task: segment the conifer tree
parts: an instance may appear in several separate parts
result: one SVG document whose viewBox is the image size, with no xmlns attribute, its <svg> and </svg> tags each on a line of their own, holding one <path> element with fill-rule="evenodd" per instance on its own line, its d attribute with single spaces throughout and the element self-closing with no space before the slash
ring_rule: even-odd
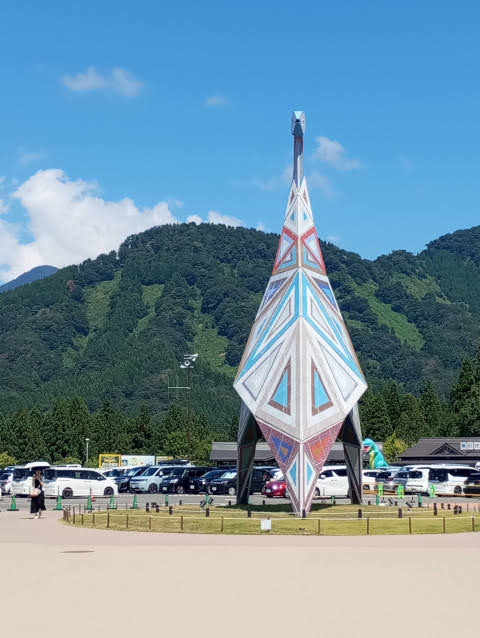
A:
<svg viewBox="0 0 480 638">
<path fill-rule="evenodd" d="M 420 404 L 422 409 L 426 427 L 424 436 L 440 436 L 445 433 L 446 423 L 446 417 L 445 412 L 431 380 L 429 380 L 420 399 Z"/>
<path fill-rule="evenodd" d="M 426 429 L 426 425 L 422 410 L 418 401 L 411 393 L 404 395 L 402 402 L 402 412 L 400 418 L 399 424 L 395 431 L 398 437 L 410 446 L 414 444 L 423 436 L 425 436 Z"/>
</svg>

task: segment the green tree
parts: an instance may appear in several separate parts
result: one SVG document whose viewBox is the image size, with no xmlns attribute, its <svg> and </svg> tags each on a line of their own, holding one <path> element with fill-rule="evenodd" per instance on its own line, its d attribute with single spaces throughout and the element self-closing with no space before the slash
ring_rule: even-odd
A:
<svg viewBox="0 0 480 638">
<path fill-rule="evenodd" d="M 420 399 L 420 403 L 425 421 L 426 427 L 424 436 L 440 436 L 445 433 L 446 417 L 445 412 L 431 380 L 429 380 Z"/>
<path fill-rule="evenodd" d="M 392 429 L 390 419 L 383 394 L 375 394 L 371 391 L 367 391 L 362 399 L 361 410 L 362 429 L 365 435 L 377 441 L 384 441 L 387 436 L 391 433 Z"/>
<path fill-rule="evenodd" d="M 410 446 L 417 442 L 419 438 L 425 435 L 426 429 L 426 425 L 422 410 L 418 400 L 411 394 L 407 394 L 403 397 L 402 404 L 402 411 L 398 426 L 395 431 L 398 437 Z"/>
<path fill-rule="evenodd" d="M 8 452 L 0 452 L 0 468 L 2 468 L 8 466 L 14 465 L 17 463 L 15 457 L 11 456 Z"/>
<path fill-rule="evenodd" d="M 392 463 L 397 461 L 400 456 L 409 446 L 402 440 L 397 437 L 394 431 L 389 437 L 387 437 L 383 443 L 383 453 L 385 458 L 388 463 Z"/>
<path fill-rule="evenodd" d="M 398 384 L 394 381 L 390 381 L 385 388 L 383 393 L 390 420 L 391 425 L 394 429 L 399 422 L 401 411 L 401 395 Z"/>
</svg>

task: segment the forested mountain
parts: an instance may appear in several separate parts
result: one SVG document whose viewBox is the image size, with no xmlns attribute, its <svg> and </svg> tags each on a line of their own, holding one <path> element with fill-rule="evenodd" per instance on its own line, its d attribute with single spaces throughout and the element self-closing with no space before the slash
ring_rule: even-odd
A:
<svg viewBox="0 0 480 638">
<path fill-rule="evenodd" d="M 0 285 L 0 293 L 15 289 L 19 286 L 31 283 L 40 279 L 42 279 L 52 274 L 58 270 L 57 268 L 46 265 L 36 267 L 24 273 L 15 279 L 6 283 L 7 284 Z"/>
<path fill-rule="evenodd" d="M 131 418 L 145 405 L 154 417 L 164 415 L 171 404 L 186 406 L 185 390 L 168 390 L 169 386 L 187 386 L 185 372 L 178 367 L 185 352 L 200 353 L 192 377 L 192 404 L 195 414 L 204 416 L 211 429 L 227 432 L 238 412 L 239 403 L 231 383 L 273 264 L 278 236 L 253 230 L 212 225 L 184 224 L 158 227 L 128 238 L 117 251 L 62 269 L 47 278 L 0 294 L 0 414 L 9 415 L 20 409 L 51 409 L 61 399 L 82 398 L 91 411 L 103 410 L 106 402 Z M 363 411 L 384 409 L 371 403 L 386 393 L 418 397 L 429 383 L 430 400 L 448 399 L 464 358 L 475 354 L 480 343 L 480 226 L 438 238 L 417 256 L 402 250 L 371 261 L 327 243 L 321 243 L 327 270 L 372 392 L 365 398 Z"/>
</svg>

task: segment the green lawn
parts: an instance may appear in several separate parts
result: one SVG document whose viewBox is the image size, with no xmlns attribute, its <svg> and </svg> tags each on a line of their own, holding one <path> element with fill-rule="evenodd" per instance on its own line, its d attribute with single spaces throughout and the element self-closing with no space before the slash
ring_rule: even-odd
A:
<svg viewBox="0 0 480 638">
<path fill-rule="evenodd" d="M 274 507 L 268 510 L 261 510 L 261 506 L 250 508 L 250 518 L 246 508 L 210 506 L 208 517 L 198 506 L 174 506 L 171 516 L 167 507 L 161 507 L 158 514 L 154 512 L 147 513 L 143 510 L 116 510 L 79 514 L 75 513 L 75 525 L 93 528 L 126 531 L 233 534 L 326 535 L 344 535 L 425 534 L 448 533 L 472 531 L 473 524 L 476 531 L 480 529 L 480 512 L 476 512 L 472 522 L 473 514 L 454 515 L 452 510 L 438 510 L 438 515 L 434 517 L 432 509 L 420 508 L 411 511 L 403 510 L 403 517 L 398 519 L 398 508 L 374 507 L 362 507 L 363 518 L 358 518 L 358 506 L 335 506 L 325 505 L 319 507 L 305 519 L 297 518 L 290 512 Z M 271 532 L 261 532 L 260 527 L 261 518 L 270 518 L 272 525 Z M 72 512 L 68 524 L 73 524 Z"/>
</svg>

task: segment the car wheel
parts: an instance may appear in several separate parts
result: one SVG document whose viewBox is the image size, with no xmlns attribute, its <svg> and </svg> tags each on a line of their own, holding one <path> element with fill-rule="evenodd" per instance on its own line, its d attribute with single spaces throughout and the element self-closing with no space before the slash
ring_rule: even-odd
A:
<svg viewBox="0 0 480 638">
<path fill-rule="evenodd" d="M 176 492 L 178 494 L 182 494 L 184 493 L 184 489 L 183 486 L 179 485 L 178 487 L 177 485 Z"/>
<path fill-rule="evenodd" d="M 454 494 L 458 495 L 461 494 L 462 494 L 462 490 L 461 486 L 455 486 L 454 489 Z"/>
<path fill-rule="evenodd" d="M 228 488 L 228 493 L 230 496 L 234 496 L 236 493 L 236 488 L 232 486 Z"/>
<path fill-rule="evenodd" d="M 314 496 L 317 498 L 320 497 L 320 492 L 319 488 L 315 488 Z"/>
<path fill-rule="evenodd" d="M 104 496 L 110 497 L 111 496 L 114 494 L 114 491 L 112 487 L 106 487 L 104 491 Z"/>
<path fill-rule="evenodd" d="M 158 488 L 156 484 L 151 484 L 150 486 L 149 484 L 148 491 L 150 493 L 156 493 L 158 492 Z"/>
<path fill-rule="evenodd" d="M 289 495 L 287 488 L 284 493 L 284 498 L 290 499 L 288 498 L 290 498 Z"/>
<path fill-rule="evenodd" d="M 62 497 L 65 498 L 70 498 L 73 496 L 73 492 L 71 488 L 65 488 L 62 493 Z"/>
</svg>

